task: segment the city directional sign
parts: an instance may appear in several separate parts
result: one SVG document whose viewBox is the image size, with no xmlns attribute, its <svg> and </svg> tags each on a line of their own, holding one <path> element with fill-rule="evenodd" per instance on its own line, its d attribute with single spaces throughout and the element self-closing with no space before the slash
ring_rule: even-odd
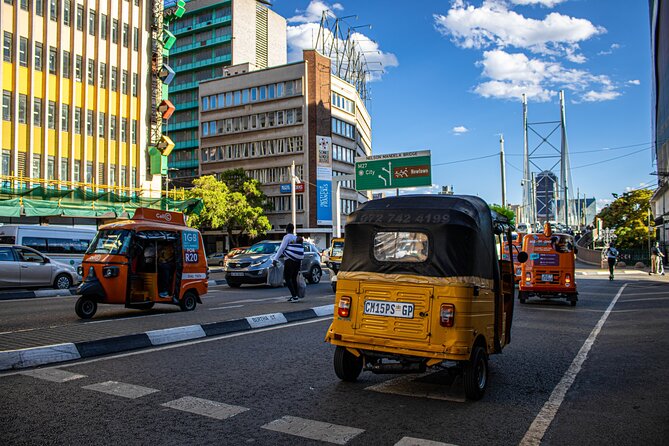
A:
<svg viewBox="0 0 669 446">
<path fill-rule="evenodd" d="M 403 153 L 378 155 L 356 159 L 356 187 L 357 191 L 428 186 L 432 185 L 431 176 L 431 151 L 416 151 Z"/>
</svg>

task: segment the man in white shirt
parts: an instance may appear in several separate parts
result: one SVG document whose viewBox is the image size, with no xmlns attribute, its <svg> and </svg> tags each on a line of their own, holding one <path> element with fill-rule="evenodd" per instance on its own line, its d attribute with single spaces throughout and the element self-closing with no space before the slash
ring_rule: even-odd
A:
<svg viewBox="0 0 669 446">
<path fill-rule="evenodd" d="M 298 296 L 297 276 L 300 270 L 301 263 L 304 256 L 304 248 L 302 238 L 293 234 L 294 228 L 293 224 L 289 223 L 286 227 L 286 233 L 283 238 L 280 246 L 276 253 L 271 256 L 272 262 L 275 264 L 282 255 L 286 257 L 284 264 L 284 278 L 288 288 L 291 293 L 291 297 L 286 301 L 291 302 L 298 302 Z"/>
</svg>

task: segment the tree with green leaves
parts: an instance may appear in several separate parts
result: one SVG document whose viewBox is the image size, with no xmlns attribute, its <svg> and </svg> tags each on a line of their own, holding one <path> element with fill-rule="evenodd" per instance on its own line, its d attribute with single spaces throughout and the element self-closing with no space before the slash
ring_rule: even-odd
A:
<svg viewBox="0 0 669 446">
<path fill-rule="evenodd" d="M 266 210 L 271 210 L 268 204 L 267 198 L 260 188 L 261 183 L 257 180 L 248 176 L 243 168 L 238 168 L 234 169 L 229 169 L 218 174 L 219 179 L 225 183 L 231 192 L 238 192 L 244 195 L 251 206 L 256 207 L 261 207 Z"/>
<path fill-rule="evenodd" d="M 198 215 L 191 217 L 189 224 L 200 229 L 222 229 L 227 233 L 233 246 L 239 246 L 241 236 L 246 235 L 252 239 L 263 235 L 271 229 L 271 225 L 262 206 L 257 205 L 259 196 L 264 196 L 257 186 L 255 180 L 242 183 L 242 191 L 233 191 L 225 182 L 218 180 L 213 176 L 209 175 L 198 178 L 193 181 L 194 188 L 189 191 L 190 197 L 203 199 L 204 210 Z"/>
<path fill-rule="evenodd" d="M 510 223 L 515 226 L 516 222 L 515 221 L 515 213 L 510 209 L 496 204 L 493 204 L 489 205 L 490 209 L 496 212 L 501 215 L 506 216 L 509 220 Z"/>
<path fill-rule="evenodd" d="M 623 193 L 621 196 L 614 194 L 615 200 L 609 205 L 600 211 L 597 217 L 601 219 L 604 228 L 615 229 L 616 243 L 619 249 L 642 248 L 647 247 L 649 230 L 648 224 L 650 218 L 651 224 L 654 220 L 650 206 L 650 201 L 653 191 L 649 189 L 643 189 Z M 654 231 L 651 234 L 651 242 L 655 240 Z M 649 218 L 649 210 L 651 213 Z"/>
</svg>

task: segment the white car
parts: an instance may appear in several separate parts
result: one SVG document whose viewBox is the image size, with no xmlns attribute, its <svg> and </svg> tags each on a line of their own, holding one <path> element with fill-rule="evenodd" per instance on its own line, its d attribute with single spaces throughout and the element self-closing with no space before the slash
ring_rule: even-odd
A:
<svg viewBox="0 0 669 446">
<path fill-rule="evenodd" d="M 51 287 L 59 289 L 68 289 L 81 281 L 81 277 L 72 266 L 52 260 L 34 249 L 19 245 L 0 244 L 0 288 L 43 287 Z"/>
</svg>

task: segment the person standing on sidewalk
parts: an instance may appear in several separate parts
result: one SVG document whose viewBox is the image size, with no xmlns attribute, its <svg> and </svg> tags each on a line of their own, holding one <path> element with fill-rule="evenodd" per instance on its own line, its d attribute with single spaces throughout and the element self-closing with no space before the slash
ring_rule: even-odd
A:
<svg viewBox="0 0 669 446">
<path fill-rule="evenodd" d="M 651 249 L 651 256 L 653 263 L 652 268 L 653 272 L 659 274 L 664 275 L 664 270 L 663 263 L 664 255 L 659 247 L 659 242 L 656 241 L 654 245 Z"/>
<path fill-rule="evenodd" d="M 301 263 L 304 256 L 304 249 L 302 237 L 298 237 L 293 233 L 294 229 L 294 225 L 290 222 L 286 227 L 286 233 L 283 238 L 280 246 L 276 253 L 271 258 L 274 265 L 282 255 L 286 258 L 284 262 L 284 280 L 292 296 L 286 301 L 291 302 L 298 302 L 298 293 L 297 276 L 300 270 Z"/>
<path fill-rule="evenodd" d="M 605 255 L 607 258 L 609 269 L 609 280 L 614 280 L 614 268 L 616 264 L 619 253 L 615 246 L 614 242 L 610 242 L 608 247 L 605 252 Z"/>
</svg>

